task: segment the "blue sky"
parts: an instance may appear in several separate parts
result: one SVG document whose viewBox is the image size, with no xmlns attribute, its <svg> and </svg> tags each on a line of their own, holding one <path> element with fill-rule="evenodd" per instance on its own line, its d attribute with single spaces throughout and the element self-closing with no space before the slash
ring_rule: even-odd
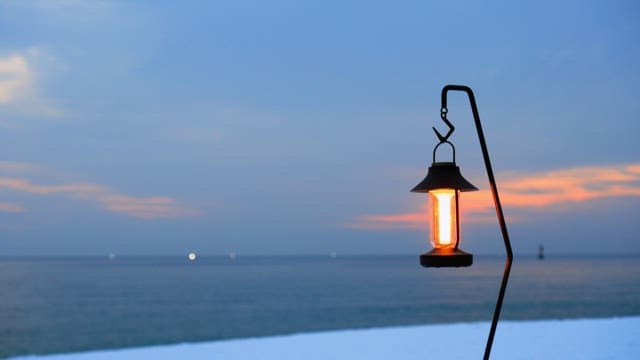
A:
<svg viewBox="0 0 640 360">
<path fill-rule="evenodd" d="M 183 254 L 190 250 L 210 254 L 327 254 L 418 254 L 429 249 L 424 197 L 408 192 L 424 176 L 436 140 L 430 126 L 442 127 L 439 118 L 440 87 L 448 83 L 467 84 L 475 90 L 516 253 L 533 253 L 542 242 L 550 253 L 640 253 L 638 214 L 640 210 L 640 100 L 640 7 L 633 1 L 496 2 L 246 1 L 53 1 L 0 1 L 0 213 L 1 253 L 11 254 Z M 502 252 L 497 223 L 486 200 L 487 182 L 468 104 L 463 95 L 450 95 L 450 119 L 458 126 L 452 138 L 463 173 L 484 191 L 468 199 L 463 211 L 462 248 L 482 255 Z"/>
</svg>

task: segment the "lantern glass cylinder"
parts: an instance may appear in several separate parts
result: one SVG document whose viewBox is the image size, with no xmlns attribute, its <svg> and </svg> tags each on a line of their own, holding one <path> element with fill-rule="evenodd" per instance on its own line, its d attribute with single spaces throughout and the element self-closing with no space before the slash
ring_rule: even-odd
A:
<svg viewBox="0 0 640 360">
<path fill-rule="evenodd" d="M 458 237 L 457 230 L 457 191 L 454 189 L 434 189 L 429 192 L 432 205 L 432 223 L 431 242 L 433 247 L 437 249 L 453 249 L 457 248 Z"/>
</svg>

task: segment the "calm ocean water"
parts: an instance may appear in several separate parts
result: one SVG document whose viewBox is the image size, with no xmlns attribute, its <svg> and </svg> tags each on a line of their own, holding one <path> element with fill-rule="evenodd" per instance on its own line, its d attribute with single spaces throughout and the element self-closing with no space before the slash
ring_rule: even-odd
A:
<svg viewBox="0 0 640 360">
<path fill-rule="evenodd" d="M 487 321 L 491 319 L 504 262 L 503 258 L 477 257 L 472 267 L 460 269 L 426 269 L 419 266 L 417 257 L 383 256 L 371 257 L 239 257 L 235 260 L 224 257 L 199 257 L 194 263 L 182 258 L 160 257 L 119 257 L 111 261 L 106 258 L 0 258 L 0 357 L 34 353 L 39 354 L 261 336 L 322 330 L 449 322 Z M 503 319 L 528 319 L 602 317 L 640 315 L 640 257 L 549 258 L 542 261 L 531 258 L 516 258 L 503 310 Z"/>
</svg>

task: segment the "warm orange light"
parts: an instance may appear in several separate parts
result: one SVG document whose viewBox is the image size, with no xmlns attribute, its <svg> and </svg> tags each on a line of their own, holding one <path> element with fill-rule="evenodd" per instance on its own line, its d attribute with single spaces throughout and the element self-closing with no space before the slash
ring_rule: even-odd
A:
<svg viewBox="0 0 640 360">
<path fill-rule="evenodd" d="M 457 242 L 456 195 L 456 190 L 452 189 L 436 189 L 429 192 L 431 198 L 433 219 L 432 224 L 432 236 L 431 240 L 434 248 L 454 248 Z"/>
</svg>

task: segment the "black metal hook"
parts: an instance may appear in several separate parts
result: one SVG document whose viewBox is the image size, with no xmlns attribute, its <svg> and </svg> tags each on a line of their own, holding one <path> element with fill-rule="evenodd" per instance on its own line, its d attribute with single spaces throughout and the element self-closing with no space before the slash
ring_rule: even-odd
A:
<svg viewBox="0 0 640 360">
<path fill-rule="evenodd" d="M 435 127 L 432 127 L 436 135 L 440 141 L 440 143 L 443 143 L 448 141 L 448 139 L 452 134 L 455 129 L 455 128 L 451 122 L 447 119 L 447 113 L 448 111 L 446 107 L 442 107 L 441 110 L 441 115 L 440 113 L 441 118 L 449 128 L 447 134 L 443 136 Z"/>
</svg>

